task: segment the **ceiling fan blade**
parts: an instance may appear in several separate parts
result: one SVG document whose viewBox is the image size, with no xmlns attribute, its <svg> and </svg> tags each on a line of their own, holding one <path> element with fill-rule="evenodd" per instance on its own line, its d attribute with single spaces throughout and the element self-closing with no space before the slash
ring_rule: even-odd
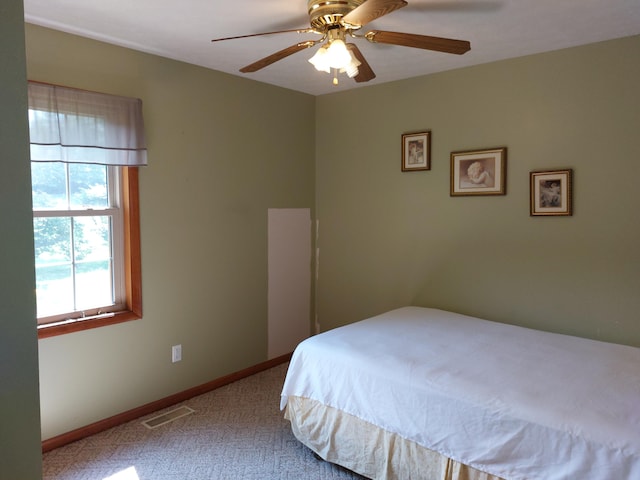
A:
<svg viewBox="0 0 640 480">
<path fill-rule="evenodd" d="M 366 0 L 366 1 L 343 17 L 343 22 L 348 24 L 361 26 L 369 23 L 400 8 L 407 6 L 409 4 L 404 0 Z"/>
<path fill-rule="evenodd" d="M 465 12 L 487 12 L 499 10 L 504 7 L 504 1 L 500 0 L 430 0 L 426 3 L 422 4 L 411 3 L 411 11 L 422 12 L 454 12 L 458 11 Z"/>
<path fill-rule="evenodd" d="M 376 77 L 376 75 L 373 71 L 368 63 L 357 46 L 352 43 L 348 43 L 347 46 L 353 53 L 356 58 L 362 63 L 358 68 L 358 74 L 354 78 L 355 81 L 359 83 L 370 81 Z"/>
<path fill-rule="evenodd" d="M 303 13 L 302 15 L 298 15 L 294 18 L 291 18 L 287 20 L 283 20 L 275 21 L 267 26 L 271 30 L 285 30 L 290 29 L 301 26 L 309 25 L 309 13 Z M 307 27 L 300 27 L 303 28 L 309 28 Z"/>
<path fill-rule="evenodd" d="M 316 32 L 312 29 L 294 29 L 292 30 L 284 30 L 268 32 L 229 37 L 213 39 L 211 42 L 216 42 L 237 39 L 253 37 L 260 36 L 276 34 L 285 33 L 312 33 Z"/>
<path fill-rule="evenodd" d="M 318 42 L 310 41 L 302 42 L 291 46 L 277 52 L 240 69 L 240 72 L 245 73 L 255 72 L 289 56 L 302 50 L 313 46 Z"/>
<path fill-rule="evenodd" d="M 370 31 L 364 36 L 370 41 L 376 43 L 390 44 L 436 51 L 455 54 L 463 54 L 470 50 L 470 42 L 466 41 L 406 33 L 383 31 Z"/>
</svg>

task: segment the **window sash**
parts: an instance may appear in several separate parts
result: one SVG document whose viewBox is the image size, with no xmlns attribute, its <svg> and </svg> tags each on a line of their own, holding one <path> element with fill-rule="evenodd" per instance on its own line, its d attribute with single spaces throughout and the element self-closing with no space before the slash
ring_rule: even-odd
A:
<svg viewBox="0 0 640 480">
<path fill-rule="evenodd" d="M 38 324 L 47 324 L 58 321 L 79 319 L 111 312 L 123 311 L 126 307 L 125 244 L 124 240 L 125 234 L 123 222 L 122 204 L 119 167 L 107 167 L 107 183 L 109 190 L 108 198 L 112 206 L 108 208 L 64 209 L 34 209 L 33 214 L 34 218 L 61 218 L 70 219 L 86 217 L 107 217 L 110 221 L 110 250 L 109 263 L 110 281 L 112 290 L 111 295 L 113 302 L 82 309 L 75 309 L 65 312 L 43 315 L 38 317 Z M 76 258 L 71 258 L 68 262 L 71 268 L 70 274 L 72 280 L 71 293 L 74 305 L 79 304 L 76 296 L 78 289 L 76 284 L 78 272 L 77 267 L 83 262 L 76 262 Z M 75 241 L 75 234 L 71 231 L 71 243 Z"/>
</svg>

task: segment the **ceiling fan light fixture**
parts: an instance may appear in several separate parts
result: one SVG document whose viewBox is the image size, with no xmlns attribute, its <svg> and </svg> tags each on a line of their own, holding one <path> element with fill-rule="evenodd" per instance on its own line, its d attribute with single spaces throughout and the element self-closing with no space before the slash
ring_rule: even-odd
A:
<svg viewBox="0 0 640 480">
<path fill-rule="evenodd" d="M 350 62 L 340 71 L 347 74 L 350 79 L 358 75 L 359 71 L 358 67 L 362 64 L 356 57 L 352 51 L 353 50 L 348 50 L 349 54 L 351 58 Z"/>
<path fill-rule="evenodd" d="M 358 67 L 362 64 L 355 56 L 351 50 L 347 48 L 346 43 L 340 39 L 334 39 L 327 45 L 322 46 L 309 61 L 318 71 L 322 71 L 329 73 L 334 69 L 347 74 L 351 79 L 358 74 Z"/>
<path fill-rule="evenodd" d="M 330 68 L 328 54 L 328 50 L 326 46 L 321 46 L 318 50 L 313 57 L 308 60 L 318 71 L 323 71 L 330 74 Z"/>
<path fill-rule="evenodd" d="M 343 69 L 347 67 L 351 61 L 351 55 L 344 41 L 340 39 L 336 39 L 330 42 L 327 52 L 329 64 L 331 68 L 339 69 Z"/>
<path fill-rule="evenodd" d="M 340 71 L 347 74 L 349 78 L 352 78 L 358 75 L 359 71 L 358 66 L 360 65 L 360 61 L 356 64 L 350 64 L 348 67 Z"/>
</svg>

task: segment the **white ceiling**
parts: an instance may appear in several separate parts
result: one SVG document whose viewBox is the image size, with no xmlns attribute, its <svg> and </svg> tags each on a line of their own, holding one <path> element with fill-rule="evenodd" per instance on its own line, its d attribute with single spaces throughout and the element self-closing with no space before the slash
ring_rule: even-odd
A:
<svg viewBox="0 0 640 480">
<path fill-rule="evenodd" d="M 461 56 L 398 46 L 371 44 L 363 39 L 355 40 L 377 76 L 373 81 L 359 84 L 341 74 L 339 86 L 333 86 L 330 74 L 318 72 L 307 61 L 316 49 L 304 50 L 254 73 L 242 74 L 240 68 L 275 52 L 304 40 L 319 38 L 313 34 L 286 33 L 212 43 L 214 38 L 308 27 L 307 0 L 24 0 L 25 18 L 27 22 L 178 60 L 314 95 L 318 95 L 510 58 L 628 36 L 640 34 L 640 0 L 408 0 L 409 5 L 365 26 L 361 33 L 374 29 L 405 32 L 471 41 L 471 51 Z M 628 61 L 640 61 L 636 56 Z"/>
</svg>

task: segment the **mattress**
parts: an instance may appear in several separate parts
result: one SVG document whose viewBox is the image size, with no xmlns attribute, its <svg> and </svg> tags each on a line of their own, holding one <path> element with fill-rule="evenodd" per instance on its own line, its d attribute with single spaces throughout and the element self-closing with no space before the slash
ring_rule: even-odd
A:
<svg viewBox="0 0 640 480">
<path fill-rule="evenodd" d="M 303 341 L 294 351 L 282 391 L 281 408 L 285 408 L 290 397 L 309 399 L 347 414 L 474 469 L 509 480 L 532 479 L 640 479 L 640 349 L 508 325 L 439 310 L 417 307 L 404 307 L 366 320 L 332 330 Z"/>
</svg>

